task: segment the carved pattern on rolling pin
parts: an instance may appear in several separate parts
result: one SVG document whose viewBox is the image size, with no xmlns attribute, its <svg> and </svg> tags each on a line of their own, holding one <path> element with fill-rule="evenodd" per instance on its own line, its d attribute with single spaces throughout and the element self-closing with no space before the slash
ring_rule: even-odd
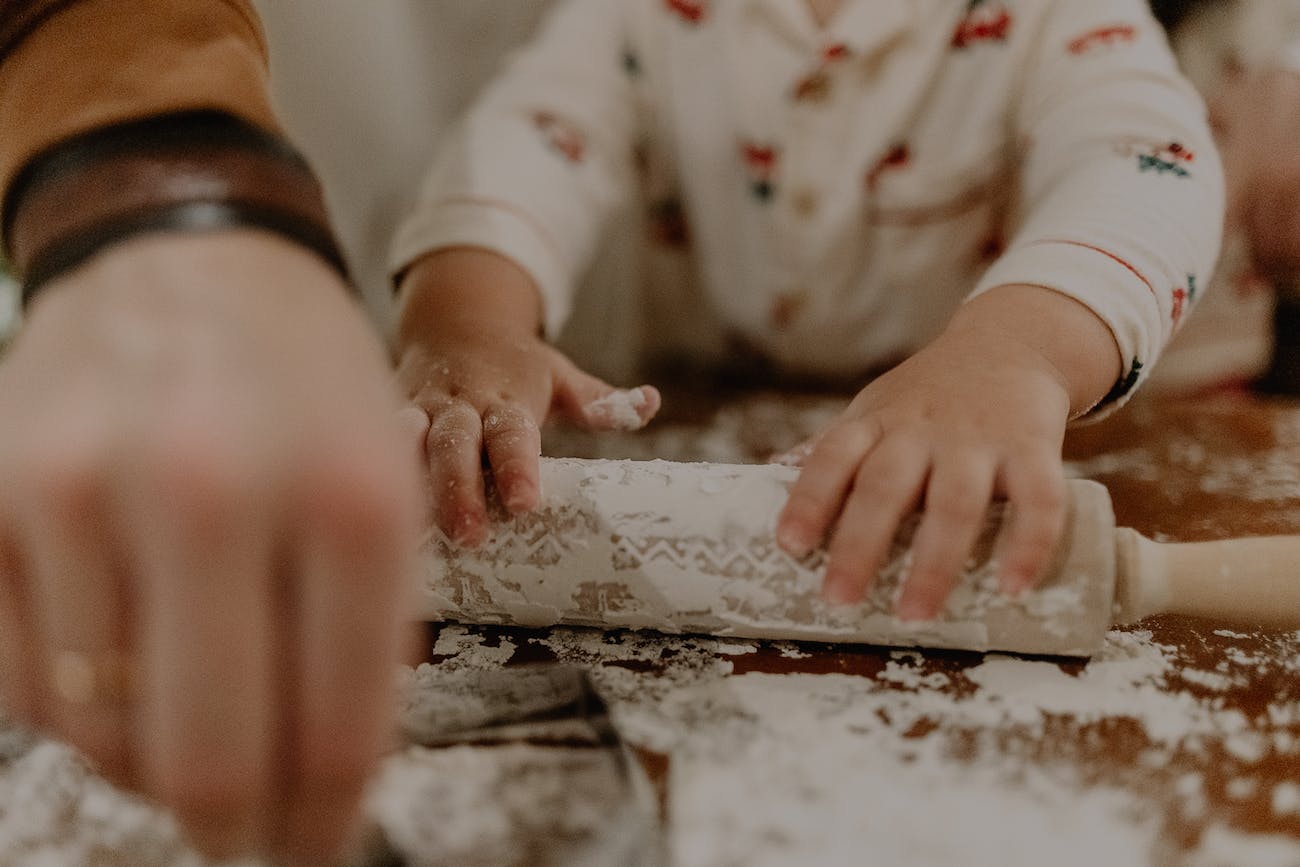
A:
<svg viewBox="0 0 1300 867">
<path fill-rule="evenodd" d="M 1108 626 L 1110 588 L 1089 586 L 1089 576 L 1065 568 L 1055 582 L 1020 601 L 998 593 L 993 552 L 1002 510 L 992 513 L 962 582 L 950 597 L 942 622 L 921 625 L 900 623 L 890 613 L 909 568 L 909 545 L 917 520 L 906 521 L 866 600 L 861 606 L 831 606 L 819 594 L 826 556 L 820 551 L 801 559 L 792 558 L 774 543 L 774 523 L 797 471 L 789 467 L 543 459 L 542 502 L 534 514 L 512 517 L 492 501 L 494 528 L 489 540 L 479 548 L 462 550 L 434 531 L 426 548 L 425 616 L 463 622 L 539 626 L 566 624 L 726 635 L 1081 654 Z"/>
</svg>

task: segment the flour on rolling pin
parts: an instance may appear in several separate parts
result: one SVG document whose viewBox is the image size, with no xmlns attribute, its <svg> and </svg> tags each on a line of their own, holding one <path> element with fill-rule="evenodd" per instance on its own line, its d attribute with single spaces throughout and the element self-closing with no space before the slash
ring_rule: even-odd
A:
<svg viewBox="0 0 1300 867">
<path fill-rule="evenodd" d="M 475 549 L 460 549 L 435 530 L 426 543 L 421 615 L 431 619 L 541 627 L 563 624 L 728 636 L 1082 655 L 1098 648 L 1110 624 L 1114 569 L 1113 517 L 1104 489 L 1089 482 L 1071 482 L 1073 515 L 1057 558 L 1044 585 L 1016 600 L 999 593 L 992 554 L 1001 517 L 997 508 L 940 620 L 921 624 L 899 621 L 891 613 L 909 565 L 908 545 L 916 520 L 904 527 L 866 602 L 855 606 L 831 606 L 819 596 L 825 553 L 793 559 L 774 543 L 774 525 L 798 470 L 783 466 L 558 459 L 541 460 L 541 505 L 533 514 L 510 518 L 494 503 L 494 531 L 485 544 Z"/>
</svg>

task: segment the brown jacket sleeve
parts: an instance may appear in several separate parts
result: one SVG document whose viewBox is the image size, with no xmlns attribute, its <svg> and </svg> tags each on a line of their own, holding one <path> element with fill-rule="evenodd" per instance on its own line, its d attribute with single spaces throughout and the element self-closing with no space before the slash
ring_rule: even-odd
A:
<svg viewBox="0 0 1300 867">
<path fill-rule="evenodd" d="M 97 127 L 178 109 L 213 108 L 224 110 L 271 130 L 278 129 L 268 96 L 266 47 L 257 17 L 248 0 L 0 0 L 0 189 L 7 189 L 17 169 L 33 156 L 56 142 Z"/>
<path fill-rule="evenodd" d="M 298 227 L 298 239 L 315 231 L 328 239 L 328 221 L 315 176 L 282 139 L 268 91 L 267 48 L 259 20 L 249 0 L 0 0 L 0 227 L 6 249 L 20 274 L 44 253 L 66 258 L 67 248 L 130 223 L 151 225 L 152 215 L 198 203 L 220 203 L 272 218 L 262 223 Z"/>
</svg>

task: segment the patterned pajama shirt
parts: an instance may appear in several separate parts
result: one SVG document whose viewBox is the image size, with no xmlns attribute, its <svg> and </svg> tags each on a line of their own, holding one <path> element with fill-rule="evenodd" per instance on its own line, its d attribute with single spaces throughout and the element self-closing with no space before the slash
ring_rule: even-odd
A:
<svg viewBox="0 0 1300 867">
<path fill-rule="evenodd" d="M 1088 306 L 1111 328 L 1126 365 L 1106 407 L 1116 406 L 1143 380 L 1209 278 L 1217 256 L 1224 196 L 1220 168 L 1199 96 L 1178 71 L 1162 31 L 1141 0 L 847 0 L 828 26 L 818 27 L 803 0 L 562 0 L 532 42 L 511 60 L 446 142 L 393 249 L 395 272 L 429 251 L 464 245 L 496 251 L 529 272 L 543 297 L 547 333 L 557 334 L 572 309 L 574 289 L 594 255 L 611 216 L 631 201 L 643 207 L 654 244 L 681 249 L 691 264 L 690 287 L 655 285 L 649 294 L 681 298 L 681 307 L 793 372 L 847 377 L 911 354 L 939 333 L 964 300 L 1002 285 L 1029 284 L 1053 289 Z"/>
</svg>

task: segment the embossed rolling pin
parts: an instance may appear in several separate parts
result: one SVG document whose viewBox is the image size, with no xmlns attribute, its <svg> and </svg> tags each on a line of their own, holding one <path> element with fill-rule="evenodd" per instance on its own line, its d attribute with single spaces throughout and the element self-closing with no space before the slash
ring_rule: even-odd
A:
<svg viewBox="0 0 1300 867">
<path fill-rule="evenodd" d="M 563 624 L 714 635 L 1084 656 L 1099 650 L 1108 627 L 1158 613 L 1179 613 L 1247 626 L 1300 628 L 1300 537 L 1274 537 L 1185 544 L 1159 544 L 1115 524 L 1111 502 L 1103 485 L 1071 480 L 1067 529 L 1044 582 L 1015 600 L 998 593 L 993 555 L 1002 509 L 994 508 L 963 576 L 939 620 L 922 624 L 899 621 L 890 612 L 908 568 L 912 524 L 904 526 L 866 601 L 856 606 L 830 606 L 819 595 L 825 555 L 794 559 L 775 545 L 774 524 L 798 470 L 779 466 L 542 459 L 542 503 L 535 514 L 509 519 L 497 508 L 495 529 L 484 546 L 459 549 L 434 530 L 424 548 L 420 615 L 428 619 L 540 627 Z"/>
</svg>

